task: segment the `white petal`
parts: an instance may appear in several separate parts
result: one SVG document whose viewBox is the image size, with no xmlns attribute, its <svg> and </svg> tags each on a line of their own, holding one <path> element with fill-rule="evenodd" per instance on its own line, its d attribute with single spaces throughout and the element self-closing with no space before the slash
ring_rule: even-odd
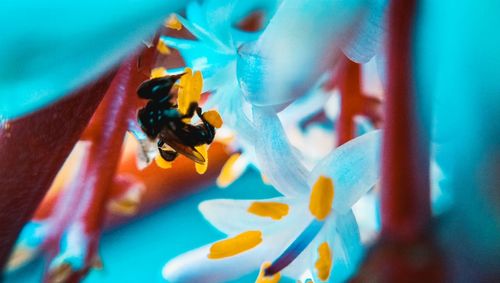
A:
<svg viewBox="0 0 500 283">
<path fill-rule="evenodd" d="M 379 178 L 380 154 L 380 143 L 381 131 L 373 131 L 357 138 L 337 148 L 318 164 L 313 171 L 309 180 L 311 185 L 315 182 L 318 177 L 322 175 L 328 176 L 333 179 L 335 190 L 335 196 L 333 205 L 333 209 L 340 213 L 346 213 L 362 195 L 369 191 L 377 182 Z"/>
<path fill-rule="evenodd" d="M 204 283 L 221 282 L 226 282 L 230 280 L 236 279 L 253 271 L 258 270 L 261 264 L 265 262 L 271 262 L 286 247 L 286 243 L 294 236 L 293 232 L 286 231 L 282 231 L 282 233 L 268 236 L 263 235 L 263 242 L 256 247 L 252 249 L 235 256 L 216 260 L 212 259 L 208 259 L 207 255 L 209 254 L 210 244 L 183 254 L 167 262 L 162 271 L 163 277 L 171 283 L 180 282 Z"/>
<path fill-rule="evenodd" d="M 307 182 L 308 171 L 294 153 L 287 138 L 280 121 L 273 110 L 256 107 L 253 108 L 254 121 L 259 133 L 256 137 L 255 146 L 259 167 L 264 175 L 269 178 L 271 182 L 279 192 L 287 196 L 307 195 L 309 191 L 309 186 Z"/>
<path fill-rule="evenodd" d="M 362 63 L 366 63 L 379 51 L 381 43 L 383 39 L 385 30 L 385 17 L 388 0 L 370 0 L 367 10 L 361 19 L 359 25 L 355 30 L 352 40 L 342 48 L 345 55 L 355 62 Z"/>
<path fill-rule="evenodd" d="M 220 231 L 228 235 L 234 235 L 246 230 L 252 230 L 275 231 L 282 228 L 286 230 L 290 225 L 296 227 L 305 227 L 311 219 L 306 206 L 307 204 L 298 199 L 294 199 L 279 197 L 278 198 L 255 200 L 244 200 L 222 199 L 210 200 L 200 203 L 199 208 L 205 218 L 216 228 Z M 254 201 L 278 202 L 287 204 L 289 207 L 289 214 L 279 220 L 274 220 L 268 217 L 263 217 L 247 212 L 248 208 Z"/>
<path fill-rule="evenodd" d="M 281 4 L 265 30 L 256 42 L 243 45 L 239 50 L 237 67 L 240 83 L 246 97 L 252 104 L 260 106 L 277 105 L 287 103 L 304 94 L 328 68 L 332 66 L 341 54 L 340 48 L 349 30 L 354 27 L 366 8 L 367 0 L 317 0 L 313 1 L 305 0 L 285 0 Z"/>
<path fill-rule="evenodd" d="M 342 243 L 342 247 L 344 251 L 344 259 L 346 263 L 351 269 L 357 266 L 363 252 L 363 247 L 361 243 L 360 235 L 358 225 L 355 217 L 351 209 L 345 214 L 341 214 L 336 217 L 336 230 L 338 234 L 339 238 Z"/>
</svg>

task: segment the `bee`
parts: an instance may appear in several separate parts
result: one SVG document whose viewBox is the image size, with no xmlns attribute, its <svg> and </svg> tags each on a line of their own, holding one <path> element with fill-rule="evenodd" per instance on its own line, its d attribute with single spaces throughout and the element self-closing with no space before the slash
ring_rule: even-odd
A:
<svg viewBox="0 0 500 283">
<path fill-rule="evenodd" d="M 154 78 L 143 82 L 138 88 L 137 93 L 140 98 L 149 100 L 145 107 L 139 109 L 137 116 L 138 121 L 143 131 L 150 139 L 154 139 L 158 138 L 158 149 L 162 158 L 167 161 L 172 161 L 176 159 L 179 154 L 184 155 L 195 162 L 202 164 L 205 162 L 205 157 L 194 147 L 206 144 L 211 144 L 215 136 L 215 127 L 210 124 L 202 114 L 202 110 L 197 103 L 191 103 L 185 115 L 180 113 L 176 104 L 171 101 L 173 97 L 171 93 L 172 88 L 175 83 L 183 74 Z M 202 122 L 196 125 L 185 122 L 185 118 L 192 118 L 196 113 Z"/>
</svg>

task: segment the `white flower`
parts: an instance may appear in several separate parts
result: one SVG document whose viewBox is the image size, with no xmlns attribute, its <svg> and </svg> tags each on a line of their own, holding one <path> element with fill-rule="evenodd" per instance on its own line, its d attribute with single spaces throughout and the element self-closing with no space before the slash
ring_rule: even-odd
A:
<svg viewBox="0 0 500 283">
<path fill-rule="evenodd" d="M 228 238 L 219 242 L 202 247 L 175 258 L 166 264 L 163 270 L 164 277 L 171 282 L 221 282 L 239 277 L 256 269 L 266 262 L 273 263 L 265 265 L 267 271 L 279 272 L 283 269 L 283 275 L 299 279 L 305 274 L 312 274 L 313 278 L 326 280 L 332 274 L 332 281 L 342 281 L 352 272 L 358 261 L 362 251 L 358 228 L 351 207 L 378 181 L 379 147 L 380 131 L 370 132 L 343 145 L 336 149 L 314 167 L 312 171 L 308 171 L 296 157 L 289 145 L 278 118 L 273 111 L 255 108 L 253 114 L 254 123 L 261 133 L 271 133 L 257 136 L 255 142 L 259 165 L 278 191 L 285 196 L 277 198 L 264 200 L 217 200 L 205 201 L 200 205 L 200 209 L 207 220 L 218 229 L 226 234 Z"/>
</svg>

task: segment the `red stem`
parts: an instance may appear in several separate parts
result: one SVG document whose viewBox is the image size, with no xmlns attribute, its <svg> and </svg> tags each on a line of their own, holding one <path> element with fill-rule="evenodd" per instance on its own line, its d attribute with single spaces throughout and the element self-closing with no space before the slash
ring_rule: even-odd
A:
<svg viewBox="0 0 500 283">
<path fill-rule="evenodd" d="M 337 147 L 356 137 L 356 126 L 355 117 L 359 115 L 368 118 L 375 126 L 379 126 L 381 119 L 381 113 L 380 109 L 382 104 L 380 99 L 365 95 L 362 89 L 362 66 L 353 62 L 346 57 L 345 56 L 343 62 L 341 63 L 339 75 L 335 80 L 331 80 L 337 82 L 340 94 L 340 114 L 337 123 L 337 127 L 336 131 L 337 135 Z"/>
<path fill-rule="evenodd" d="M 347 142 L 355 137 L 355 133 L 356 127 L 354 119 L 356 113 L 358 103 L 362 94 L 361 91 L 361 70 L 360 65 L 353 62 L 346 58 L 345 57 L 343 64 L 341 78 L 339 82 L 340 100 L 340 114 L 337 123 L 337 127 L 336 131 L 337 135 L 337 147 Z"/>
<path fill-rule="evenodd" d="M 52 181 L 84 129 L 102 98 L 114 74 L 114 70 L 104 75 L 98 80 L 79 90 L 75 94 L 44 109 L 22 118 L 7 123 L 4 127 L 0 129 L 0 269 L 5 265 L 14 243 L 21 229 L 30 218 L 50 186 Z"/>
<path fill-rule="evenodd" d="M 423 97 L 416 97 L 412 68 L 413 40 L 413 31 L 417 0 L 393 0 L 390 7 L 389 22 L 388 53 L 388 86 L 386 98 L 385 125 L 383 141 L 382 188 L 381 208 L 382 212 L 382 233 L 384 237 L 398 241 L 411 241 L 423 235 L 429 223 L 430 217 L 429 151 L 429 126 L 423 118 L 427 113 L 428 109 L 421 109 Z"/>
</svg>

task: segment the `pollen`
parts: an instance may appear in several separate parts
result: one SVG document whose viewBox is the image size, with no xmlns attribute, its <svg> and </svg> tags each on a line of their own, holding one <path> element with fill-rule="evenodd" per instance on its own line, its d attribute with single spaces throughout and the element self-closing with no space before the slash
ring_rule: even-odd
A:
<svg viewBox="0 0 500 283">
<path fill-rule="evenodd" d="M 158 68 L 153 68 L 151 71 L 150 77 L 151 79 L 155 78 L 164 77 L 166 74 L 166 69 L 162 67 L 156 67 Z"/>
<path fill-rule="evenodd" d="M 329 214 L 331 210 L 332 205 L 334 196 L 334 188 L 332 179 L 324 176 L 320 176 L 317 180 L 313 186 L 312 191 L 310 196 L 309 209 L 311 213 L 315 216 L 317 220 L 322 221 L 326 219 Z"/>
<path fill-rule="evenodd" d="M 323 242 L 318 248 L 318 258 L 316 262 L 315 261 L 315 266 L 319 279 L 323 281 L 327 281 L 330 276 L 332 265 L 332 252 L 327 242 Z"/>
<path fill-rule="evenodd" d="M 172 162 L 169 162 L 163 159 L 160 155 L 156 155 L 155 160 L 156 165 L 159 167 L 163 169 L 168 169 L 172 167 Z"/>
<path fill-rule="evenodd" d="M 264 262 L 261 266 L 259 274 L 255 282 L 256 283 L 277 283 L 280 281 L 281 275 L 279 272 L 275 274 L 272 276 L 265 276 L 265 269 L 269 267 L 272 264 L 269 262 Z"/>
<path fill-rule="evenodd" d="M 235 167 L 235 163 L 237 162 L 241 155 L 240 153 L 235 153 L 230 156 L 222 168 L 220 173 L 218 177 L 217 178 L 216 182 L 219 187 L 224 188 L 226 187 L 234 181 L 239 175 L 236 171 L 234 167 Z"/>
<path fill-rule="evenodd" d="M 223 121 L 219 113 L 215 110 L 211 110 L 204 113 L 203 114 L 204 119 L 211 125 L 216 128 L 218 128 L 222 127 Z"/>
<path fill-rule="evenodd" d="M 161 40 L 159 40 L 157 45 L 156 48 L 158 52 L 164 55 L 167 55 L 171 53 L 171 52 L 167 45 Z"/>
<path fill-rule="evenodd" d="M 164 25 L 165 27 L 177 30 L 181 30 L 182 29 L 182 25 L 175 14 L 172 14 L 165 20 Z"/>
<path fill-rule="evenodd" d="M 267 217 L 271 218 L 275 220 L 279 220 L 289 214 L 289 207 L 287 204 L 276 202 L 260 202 L 256 201 L 249 206 L 247 210 L 248 212 L 262 217 Z"/>
<path fill-rule="evenodd" d="M 179 87 L 178 94 L 178 100 L 179 110 L 181 114 L 186 114 L 191 104 L 194 103 L 198 104 L 200 99 L 203 86 L 203 80 L 202 75 L 200 71 L 195 71 L 194 74 L 190 68 L 185 68 L 185 73 L 180 79 L 178 86 Z"/>
<path fill-rule="evenodd" d="M 202 155 L 205 160 L 205 162 L 201 164 L 196 162 L 195 165 L 196 172 L 199 174 L 204 174 L 206 171 L 208 167 L 208 145 L 204 144 L 203 145 L 197 146 L 195 147 L 198 152 Z"/>
<path fill-rule="evenodd" d="M 256 230 L 254 231 L 247 231 L 237 235 L 234 237 L 223 240 L 215 243 L 210 247 L 210 251 L 208 255 L 208 259 L 220 259 L 229 257 L 234 256 L 254 248 L 259 245 L 262 241 L 262 232 Z"/>
</svg>

